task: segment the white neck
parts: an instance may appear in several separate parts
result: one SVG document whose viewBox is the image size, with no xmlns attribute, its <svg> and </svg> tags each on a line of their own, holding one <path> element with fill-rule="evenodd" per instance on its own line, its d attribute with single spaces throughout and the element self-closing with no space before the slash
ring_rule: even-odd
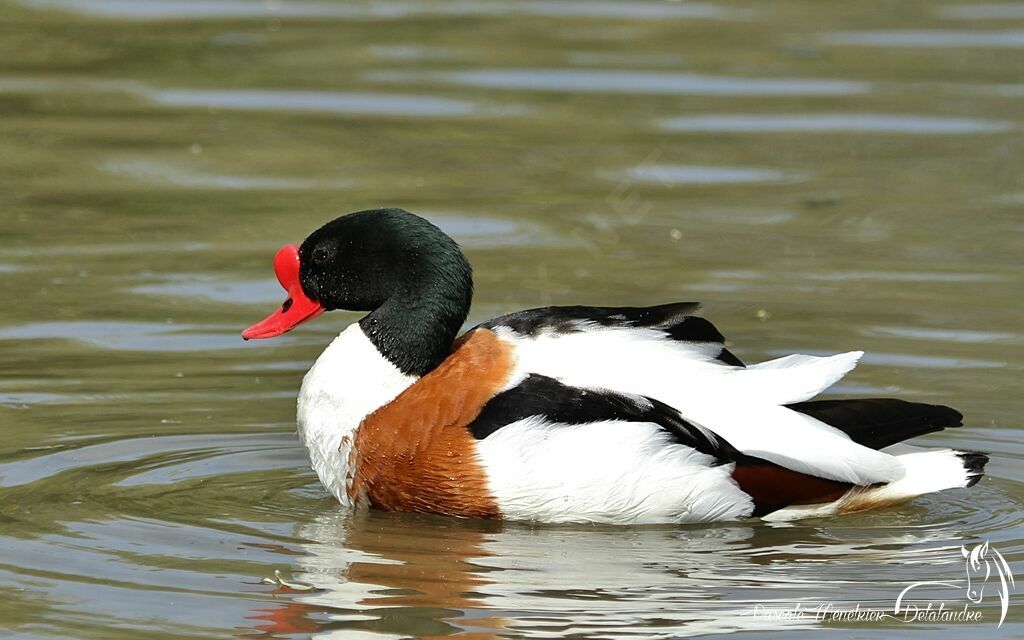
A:
<svg viewBox="0 0 1024 640">
<path fill-rule="evenodd" d="M 418 379 L 414 376 L 406 375 L 380 354 L 363 332 L 358 323 L 354 323 L 346 329 L 325 349 L 304 378 L 298 398 L 297 420 L 299 437 L 308 451 L 312 466 L 324 486 L 344 505 L 350 505 L 347 491 L 352 479 L 348 461 L 357 428 L 365 417 L 397 396 Z"/>
</svg>

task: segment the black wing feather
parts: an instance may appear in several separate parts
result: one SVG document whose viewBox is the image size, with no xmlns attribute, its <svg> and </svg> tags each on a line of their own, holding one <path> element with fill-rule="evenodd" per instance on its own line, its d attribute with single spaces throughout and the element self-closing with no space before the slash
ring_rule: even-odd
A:
<svg viewBox="0 0 1024 640">
<path fill-rule="evenodd" d="M 733 446 L 716 434 L 688 422 L 672 407 L 654 399 L 641 396 L 632 396 L 602 389 L 587 389 L 566 385 L 551 377 L 533 374 L 518 385 L 495 396 L 483 408 L 478 416 L 468 427 L 476 439 L 484 439 L 510 423 L 539 415 L 552 422 L 566 424 L 582 424 L 600 421 L 624 421 L 656 423 L 671 434 L 675 441 L 714 457 L 719 464 L 737 460 L 741 455 Z"/>
<path fill-rule="evenodd" d="M 947 406 L 916 403 L 896 399 L 871 398 L 867 399 L 825 400 L 810 401 L 787 405 L 792 409 L 844 431 L 855 442 L 876 450 L 918 436 L 962 425 L 962 414 Z"/>
</svg>

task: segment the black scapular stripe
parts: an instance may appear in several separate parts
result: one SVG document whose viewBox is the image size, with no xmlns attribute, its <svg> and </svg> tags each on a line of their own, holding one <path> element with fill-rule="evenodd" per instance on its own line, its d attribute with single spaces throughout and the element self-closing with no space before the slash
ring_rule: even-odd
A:
<svg viewBox="0 0 1024 640">
<path fill-rule="evenodd" d="M 788 405 L 789 408 L 817 419 L 841 430 L 857 443 L 877 450 L 913 437 L 962 425 L 962 414 L 947 406 L 916 403 L 896 399 L 870 398 L 866 399 L 827 400 L 809 401 Z"/>
<path fill-rule="evenodd" d="M 481 328 L 508 327 L 521 335 L 532 336 L 545 330 L 557 333 L 571 333 L 583 330 L 583 323 L 596 324 L 602 326 L 613 326 L 659 328 L 668 329 L 677 324 L 684 323 L 701 305 L 696 302 L 680 302 L 648 307 L 602 307 L 580 306 L 554 306 L 525 310 L 492 319 L 480 325 Z"/>
<path fill-rule="evenodd" d="M 553 423 L 580 424 L 601 421 L 623 421 L 656 423 L 672 435 L 675 441 L 716 458 L 717 463 L 721 464 L 737 460 L 742 456 L 733 446 L 716 434 L 686 421 L 673 407 L 651 398 L 622 394 L 607 390 L 587 389 L 566 385 L 551 377 L 534 374 L 515 387 L 497 395 L 485 405 L 478 416 L 468 427 L 476 439 L 484 439 L 505 426 L 528 417 L 542 417 Z"/>
<path fill-rule="evenodd" d="M 679 302 L 647 307 L 617 307 L 553 306 L 526 310 L 499 317 L 480 324 L 480 328 L 508 327 L 520 335 L 533 336 L 545 331 L 557 334 L 567 334 L 582 331 L 589 325 L 616 327 L 660 329 L 672 340 L 688 342 L 724 344 L 724 337 L 711 322 L 704 318 L 693 315 L 700 307 L 699 302 Z M 742 361 L 723 347 L 716 359 L 731 366 L 744 366 Z"/>
</svg>

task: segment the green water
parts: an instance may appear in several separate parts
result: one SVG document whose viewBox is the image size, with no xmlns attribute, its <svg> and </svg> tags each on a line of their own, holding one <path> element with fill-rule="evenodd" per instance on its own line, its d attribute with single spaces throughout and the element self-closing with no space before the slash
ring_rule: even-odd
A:
<svg viewBox="0 0 1024 640">
<path fill-rule="evenodd" d="M 0 627 L 9 638 L 108 638 L 675 637 L 737 630 L 753 637 L 839 627 L 859 636 L 1021 637 L 1024 633 L 1024 597 L 1011 594 L 1003 627 L 996 581 L 988 582 L 978 621 L 827 622 L 758 616 L 758 605 L 888 609 L 911 582 L 944 581 L 957 587 L 927 587 L 921 599 L 963 609 L 964 568 L 958 547 L 988 541 L 1021 577 L 1024 560 L 1023 304 L 1024 202 L 1024 4 L 825 2 L 400 1 L 374 4 L 232 0 L 5 0 L 0 3 L 0 283 Z M 868 351 L 859 368 L 833 390 L 840 397 L 883 395 L 951 404 L 966 414 L 966 428 L 928 436 L 921 443 L 993 452 L 989 476 L 974 489 L 924 497 L 900 508 L 785 526 L 752 523 L 672 528 L 530 527 L 397 514 L 346 515 L 320 488 L 294 435 L 294 398 L 303 373 L 330 338 L 358 316 L 332 313 L 278 340 L 243 344 L 237 333 L 281 303 L 270 265 L 274 251 L 345 211 L 396 205 L 430 217 L 462 243 L 475 266 L 477 293 L 471 323 L 515 309 L 557 303 L 639 305 L 697 298 L 743 360 L 755 361 L 793 352 Z M 291 591 L 260 582 L 277 570 L 318 590 Z"/>
</svg>

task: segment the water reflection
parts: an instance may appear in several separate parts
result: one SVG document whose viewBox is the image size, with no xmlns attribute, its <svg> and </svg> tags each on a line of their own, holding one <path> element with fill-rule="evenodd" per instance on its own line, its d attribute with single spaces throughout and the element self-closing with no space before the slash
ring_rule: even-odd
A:
<svg viewBox="0 0 1024 640">
<path fill-rule="evenodd" d="M 419 528 L 409 516 L 371 513 L 359 517 L 327 512 L 299 531 L 299 536 L 313 541 L 305 545 L 294 575 L 320 589 L 317 593 L 291 598 L 317 611 L 337 612 L 342 621 L 351 621 L 353 614 L 386 619 L 386 607 L 407 606 L 420 607 L 414 629 L 445 625 L 444 634 L 512 632 L 530 637 L 560 637 L 574 633 L 623 633 L 654 618 L 662 620 L 658 630 L 645 629 L 644 637 L 662 637 L 700 631 L 725 620 L 726 628 L 765 628 L 737 603 L 722 603 L 709 592 L 707 554 L 718 554 L 737 576 L 743 566 L 759 564 L 745 554 L 728 552 L 748 547 L 757 531 L 753 527 L 738 526 L 681 532 L 675 529 L 616 532 L 597 529 L 551 528 L 542 529 L 493 523 L 448 521 L 423 518 Z M 471 609 L 492 612 L 485 614 L 465 615 Z M 346 626 L 359 629 L 359 622 Z"/>
<path fill-rule="evenodd" d="M 931 368 L 945 370 L 974 369 L 1001 369 L 1006 367 L 1007 362 L 996 360 L 985 360 L 973 358 L 964 358 L 929 356 L 889 353 L 875 351 L 862 357 L 862 361 L 866 364 L 900 367 L 914 367 Z"/>
<path fill-rule="evenodd" d="M 710 527 L 649 527 L 632 529 L 591 527 L 540 527 L 381 513 L 349 514 L 327 509 L 296 532 L 305 541 L 293 568 L 293 578 L 317 587 L 314 593 L 279 592 L 280 605 L 261 608 L 252 616 L 259 631 L 280 633 L 300 629 L 348 630 L 376 638 L 402 637 L 405 627 L 436 635 L 511 634 L 551 639 L 571 634 L 668 638 L 726 631 L 776 630 L 817 624 L 809 619 L 768 618 L 756 615 L 758 605 L 782 607 L 820 602 L 887 607 L 907 580 L 906 567 L 926 560 L 932 574 L 948 574 L 949 581 L 958 579 L 959 553 L 955 553 L 966 505 L 956 505 L 941 518 L 922 525 L 916 517 L 894 513 L 820 525 L 774 526 L 741 523 Z M 411 618 L 398 622 L 388 614 L 392 607 L 402 607 Z M 840 567 L 847 575 L 841 584 L 826 576 Z"/>
<path fill-rule="evenodd" d="M 281 289 L 274 279 L 247 281 L 226 281 L 202 274 L 162 274 L 163 282 L 138 286 L 133 288 L 133 292 L 147 295 L 202 299 L 216 301 L 222 304 L 262 304 L 272 306 L 281 303 Z"/>
<path fill-rule="evenodd" d="M 164 458 L 172 464 L 154 465 L 140 465 L 137 473 L 127 474 L 113 486 L 126 486 L 150 484 L 164 484 L 192 478 L 212 477 L 232 469 L 238 471 L 247 469 L 255 453 L 287 449 L 290 444 L 282 434 L 212 435 L 211 434 L 116 440 L 94 444 L 68 443 L 51 452 L 12 462 L 0 463 L 0 487 L 23 485 L 46 479 L 58 474 L 90 469 L 97 465 L 107 465 L 124 462 L 141 462 L 156 451 L 171 455 Z"/>
<path fill-rule="evenodd" d="M 848 113 L 844 114 L 828 114 L 809 113 L 805 114 L 731 114 L 675 117 L 662 120 L 662 126 L 667 130 L 681 132 L 733 132 L 737 133 L 824 132 L 888 133 L 895 134 L 972 134 L 1005 132 L 1014 129 L 1015 125 L 1011 122 L 972 118 L 911 115 Z"/>
<path fill-rule="evenodd" d="M 60 339 L 74 340 L 109 349 L 148 351 L 177 351 L 188 352 L 200 349 L 222 349 L 237 348 L 239 341 L 237 328 L 231 325 L 219 326 L 148 322 L 79 321 L 59 321 L 24 324 L 0 328 L 0 341 Z"/>
<path fill-rule="evenodd" d="M 815 281 L 824 282 L 854 282 L 871 281 L 901 283 L 953 283 L 998 282 L 1005 279 L 996 274 L 956 272 L 878 271 L 852 270 L 843 270 L 837 269 L 829 272 L 809 273 L 802 273 L 779 271 L 772 277 L 762 272 L 746 270 L 716 270 L 711 274 L 715 279 L 732 280 L 765 280 L 770 278 L 783 282 Z"/>
<path fill-rule="evenodd" d="M 213 109 L 391 117 L 436 118 L 475 116 L 489 117 L 525 114 L 526 108 L 513 104 L 485 104 L 474 100 L 413 94 L 381 93 L 362 91 L 327 91 L 268 89 L 218 89 L 158 88 L 139 81 L 83 77 L 72 77 L 63 79 L 24 77 L 0 77 L 0 93 L 24 94 L 39 93 L 77 93 L 106 92 L 127 94 L 165 107 Z M 146 169 L 134 169 L 136 173 L 150 171 Z"/>
<path fill-rule="evenodd" d="M 142 158 L 123 158 L 104 161 L 99 164 L 99 169 L 112 174 L 121 175 L 143 182 L 159 184 L 168 184 L 187 188 L 214 189 L 296 190 L 294 189 L 342 189 L 351 186 L 350 182 L 342 179 L 332 180 L 320 180 L 292 177 L 231 175 L 202 172 L 192 167 L 181 167 Z"/>
<path fill-rule="evenodd" d="M 874 326 L 865 329 L 869 335 L 873 333 L 888 336 L 918 340 L 945 342 L 957 342 L 969 344 L 994 343 L 1024 343 L 1024 335 L 1015 333 L 994 331 L 940 329 L 916 327 Z"/>
<path fill-rule="evenodd" d="M 9 408 L 21 409 L 38 404 L 67 403 L 80 399 L 73 395 L 43 392 L 21 391 L 0 391 L 0 405 Z M 2 469 L 2 465 L 0 465 L 0 484 L 3 484 L 4 480 Z"/>
<path fill-rule="evenodd" d="M 230 18 L 325 19 L 391 20 L 422 15 L 521 15 L 555 17 L 580 17 L 637 20 L 691 19 L 728 20 L 750 18 L 753 12 L 706 2 L 677 2 L 669 3 L 640 1 L 628 4 L 597 0 L 511 0 L 507 1 L 463 0 L 441 3 L 405 1 L 337 3 L 294 0 L 267 2 L 256 0 L 129 0 L 21 0 L 29 6 L 42 9 L 59 9 L 82 12 L 116 19 L 145 20 L 218 19 Z"/>
<path fill-rule="evenodd" d="M 0 96 L 0 274 L 8 301 L 0 310 L 0 547 L 1 618 L 16 637 L 339 637 L 667 637 L 738 630 L 761 638 L 779 625 L 745 616 L 756 603 L 829 601 L 888 604 L 909 581 L 959 579 L 951 555 L 961 542 L 989 539 L 1021 574 L 1024 437 L 1020 424 L 1021 328 L 1012 297 L 1019 280 L 1022 187 L 1014 160 L 1021 138 L 1018 12 L 1022 4 L 799 3 L 522 0 L 339 2 L 323 0 L 15 0 L 2 6 Z M 987 478 L 971 491 L 945 493 L 881 512 L 779 528 L 750 524 L 648 530 L 505 526 L 396 515 L 345 516 L 322 492 L 294 435 L 295 393 L 309 364 L 353 314 L 328 317 L 272 342 L 243 344 L 237 331 L 282 302 L 269 262 L 276 251 L 340 212 L 389 203 L 427 215 L 468 249 L 478 281 L 473 320 L 543 304 L 642 304 L 696 298 L 750 361 L 796 351 L 869 350 L 868 364 L 831 392 L 858 397 L 888 395 L 959 407 L 968 426 L 931 435 L 920 444 L 994 451 Z M 983 625 L 849 626 L 848 634 L 876 638 L 992 636 L 988 613 Z M 277 569 L 322 588 L 313 594 L 277 591 L 259 581 Z"/>
<path fill-rule="evenodd" d="M 240 90 L 155 89 L 144 92 L 145 97 L 163 106 L 220 109 L 282 111 L 321 113 L 419 117 L 445 117 L 470 115 L 479 111 L 476 103 L 467 100 L 413 95 L 395 95 L 350 92 L 335 92 L 264 90 Z"/>
<path fill-rule="evenodd" d="M 673 185 L 697 185 L 793 182 L 803 179 L 802 175 L 772 169 L 739 167 L 722 167 L 689 165 L 645 164 L 627 170 L 619 179 L 625 178 L 632 181 Z"/>
<path fill-rule="evenodd" d="M 829 33 L 822 38 L 828 44 L 904 48 L 1002 48 L 1017 49 L 1024 48 L 1024 30 L 995 30 L 991 31 L 975 30 L 966 31 L 954 30 L 884 30 L 880 31 L 857 31 Z"/>
<path fill-rule="evenodd" d="M 1024 4 L 1016 3 L 982 4 L 942 6 L 939 10 L 940 15 L 947 18 L 969 20 L 981 20 L 1024 19 Z"/>
<path fill-rule="evenodd" d="M 405 72 L 401 71 L 379 71 L 365 73 L 366 77 L 374 81 L 418 83 L 436 82 L 492 89 L 594 93 L 640 93 L 674 95 L 761 96 L 827 96 L 867 93 L 870 89 L 870 84 L 863 82 L 809 78 L 795 78 L 735 77 L 661 71 L 625 70 L 499 68 L 450 71 Z"/>
</svg>

